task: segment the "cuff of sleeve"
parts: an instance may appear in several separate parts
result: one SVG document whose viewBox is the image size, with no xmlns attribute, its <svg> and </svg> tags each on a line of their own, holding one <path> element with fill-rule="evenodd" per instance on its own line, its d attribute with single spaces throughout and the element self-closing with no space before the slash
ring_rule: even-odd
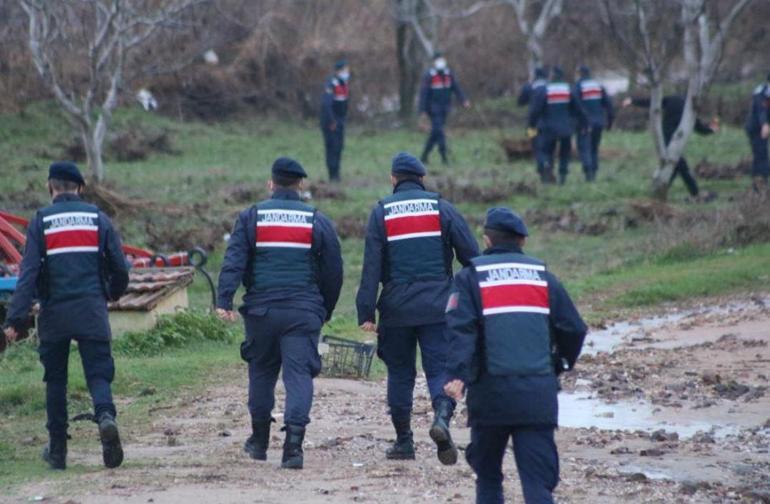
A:
<svg viewBox="0 0 770 504">
<path fill-rule="evenodd" d="M 221 300 L 217 300 L 217 308 L 220 308 L 227 311 L 232 311 L 233 309 L 233 305 L 232 301 Z"/>
</svg>

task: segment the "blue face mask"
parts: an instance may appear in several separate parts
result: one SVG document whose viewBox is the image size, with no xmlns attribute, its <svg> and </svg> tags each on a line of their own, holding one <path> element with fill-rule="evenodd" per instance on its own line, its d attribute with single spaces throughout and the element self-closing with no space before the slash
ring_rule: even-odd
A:
<svg viewBox="0 0 770 504">
<path fill-rule="evenodd" d="M 337 77 L 342 80 L 345 81 L 349 80 L 350 76 L 350 72 L 347 70 L 343 71 L 342 71 L 337 74 Z"/>
</svg>

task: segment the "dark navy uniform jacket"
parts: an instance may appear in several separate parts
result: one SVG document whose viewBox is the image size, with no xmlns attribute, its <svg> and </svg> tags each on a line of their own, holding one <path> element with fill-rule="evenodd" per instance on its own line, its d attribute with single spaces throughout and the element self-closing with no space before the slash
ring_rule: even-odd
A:
<svg viewBox="0 0 770 504">
<path fill-rule="evenodd" d="M 556 374 L 524 376 L 494 376 L 486 372 L 482 345 L 484 334 L 482 308 L 476 273 L 472 267 L 466 267 L 455 276 L 446 315 L 450 346 L 448 354 L 447 371 L 451 379 L 461 379 L 468 387 L 469 424 L 473 426 L 492 425 L 523 426 L 529 425 L 546 426 L 557 426 L 558 412 L 557 394 L 558 382 Z M 566 291 L 554 275 L 545 270 L 545 277 L 548 283 L 549 319 L 551 342 L 556 348 L 555 363 L 564 358 L 572 369 L 580 353 L 587 330 L 586 326 Z M 490 254 L 522 253 L 519 248 L 493 247 L 483 253 Z M 512 326 L 511 333 L 514 337 L 517 329 Z M 555 370 L 560 371 L 555 364 Z"/>
<path fill-rule="evenodd" d="M 430 114 L 428 115 L 447 113 L 451 108 L 452 95 L 455 95 L 459 101 L 466 102 L 466 97 L 457 79 L 452 70 L 447 67 L 445 70 L 441 71 L 432 68 L 425 73 L 422 80 L 419 98 L 419 112 Z"/>
<path fill-rule="evenodd" d="M 451 266 L 454 256 L 464 266 L 469 264 L 470 259 L 478 255 L 478 245 L 462 216 L 447 200 L 439 199 L 439 205 L 441 232 L 444 243 L 444 259 L 448 269 L 446 280 L 434 281 L 416 281 L 408 283 L 385 283 L 378 302 L 377 297 L 379 284 L 385 281 L 388 272 L 387 255 L 387 241 L 384 226 L 384 210 L 382 205 L 375 206 L 371 213 L 366 232 L 364 259 L 360 286 L 356 298 L 359 324 L 376 321 L 375 308 L 379 309 L 380 315 L 379 326 L 404 327 L 444 323 L 444 312 L 451 282 Z M 419 182 L 403 181 L 395 187 L 394 192 L 417 190 L 425 190 Z"/>
<path fill-rule="evenodd" d="M 770 84 L 765 83 L 758 86 L 753 92 L 750 110 L 746 122 L 745 128 L 750 133 L 758 133 L 761 129 L 763 125 L 768 123 L 768 109 L 770 106 Z"/>
<path fill-rule="evenodd" d="M 574 89 L 565 82 L 558 82 L 554 81 L 539 89 L 534 93 L 529 114 L 529 127 L 542 129 L 547 135 L 561 138 L 572 135 L 575 123 L 581 130 L 588 126 L 587 115 Z"/>
<path fill-rule="evenodd" d="M 227 310 L 232 310 L 234 296 L 241 283 L 247 287 L 243 300 L 242 312 L 251 313 L 272 307 L 281 308 L 289 308 L 317 313 L 324 320 L 330 319 L 339 297 L 343 279 L 343 265 L 338 238 L 332 222 L 320 212 L 316 212 L 312 236 L 312 249 L 317 259 L 317 279 L 318 289 L 291 287 L 277 288 L 264 291 L 256 288 L 250 281 L 250 266 L 254 250 L 253 239 L 255 235 L 250 223 L 256 223 L 257 208 L 253 206 L 239 214 L 230 237 L 219 277 L 217 307 Z M 299 201 L 300 197 L 296 191 L 278 188 L 272 195 L 272 199 L 285 199 Z"/>
<path fill-rule="evenodd" d="M 347 116 L 349 93 L 349 82 L 343 80 L 336 76 L 332 76 L 326 82 L 321 102 L 320 124 L 322 128 L 327 128 L 333 122 L 340 124 L 344 124 Z"/>
<path fill-rule="evenodd" d="M 587 116 L 588 125 L 592 127 L 611 128 L 614 117 L 614 113 L 612 102 L 603 86 L 596 81 L 590 78 L 580 79 L 575 85 L 574 92 L 579 99 Z"/>
<path fill-rule="evenodd" d="M 662 100 L 662 127 L 665 144 L 668 144 L 679 125 L 684 111 L 685 103 L 685 97 L 678 95 L 665 96 Z M 694 129 L 695 132 L 702 135 L 708 135 L 714 132 L 712 128 L 707 124 L 696 118 Z M 649 108 L 652 101 L 648 98 L 632 98 L 632 105 L 644 108 Z"/>
<path fill-rule="evenodd" d="M 8 313 L 6 324 L 20 330 L 24 329 L 33 300 L 39 296 L 41 308 L 38 320 L 38 332 L 41 340 L 52 341 L 68 338 L 106 340 L 111 338 L 107 306 L 107 300 L 117 300 L 124 293 L 128 283 L 128 267 L 122 248 L 120 237 L 105 214 L 98 211 L 98 233 L 99 247 L 102 251 L 100 276 L 103 288 L 85 297 L 74 297 L 47 295 L 41 295 L 39 287 L 47 284 L 46 272 L 43 266 L 46 252 L 43 241 L 42 219 L 39 212 L 29 223 L 19 279 Z M 57 196 L 53 201 L 53 205 L 42 211 L 54 211 L 64 203 L 81 202 L 79 195 L 66 193 Z"/>
<path fill-rule="evenodd" d="M 517 101 L 518 106 L 523 106 L 531 104 L 533 96 L 536 92 L 542 88 L 547 85 L 547 80 L 539 78 L 534 80 L 530 82 L 525 83 L 522 87 L 519 95 Z"/>
</svg>

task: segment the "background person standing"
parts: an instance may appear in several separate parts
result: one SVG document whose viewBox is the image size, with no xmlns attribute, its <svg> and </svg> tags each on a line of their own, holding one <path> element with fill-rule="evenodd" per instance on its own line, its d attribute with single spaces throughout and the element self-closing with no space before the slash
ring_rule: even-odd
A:
<svg viewBox="0 0 770 504">
<path fill-rule="evenodd" d="M 336 62 L 335 67 L 335 74 L 326 81 L 321 102 L 320 125 L 323 134 L 327 168 L 330 181 L 335 182 L 340 181 L 340 169 L 342 152 L 344 148 L 345 127 L 348 108 L 350 69 L 347 61 L 343 59 Z"/>
</svg>

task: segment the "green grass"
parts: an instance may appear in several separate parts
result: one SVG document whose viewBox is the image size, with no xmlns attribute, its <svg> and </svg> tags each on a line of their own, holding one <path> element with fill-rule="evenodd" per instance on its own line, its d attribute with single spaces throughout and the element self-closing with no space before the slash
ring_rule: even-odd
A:
<svg viewBox="0 0 770 504">
<path fill-rule="evenodd" d="M 445 176 L 486 187 L 524 181 L 536 188 L 536 194 L 514 194 L 493 203 L 453 200 L 468 218 L 478 239 L 485 208 L 505 204 L 520 212 L 574 212 L 582 221 L 593 222 L 609 214 L 607 232 L 596 236 L 551 228 L 550 224 L 531 223 L 527 252 L 543 258 L 564 282 L 588 321 L 621 317 L 626 311 L 651 307 L 661 303 L 767 287 L 770 268 L 770 243 L 760 243 L 745 247 L 704 252 L 683 241 L 666 249 L 656 246 L 659 226 L 642 220 L 631 225 L 626 221 L 629 201 L 647 199 L 656 158 L 648 133 L 607 132 L 598 183 L 584 184 L 579 164 L 573 160 L 570 179 L 565 187 L 539 187 L 531 161 L 508 163 L 497 142 L 501 136 L 522 136 L 524 127 L 520 123 L 506 131 L 450 129 L 453 165 L 431 164 L 430 176 Z M 227 201 L 234 188 L 263 189 L 273 158 L 285 154 L 299 159 L 310 174 L 310 184 L 325 179 L 321 138 L 314 122 L 296 123 L 257 119 L 221 124 L 183 123 L 130 108 L 116 112 L 115 131 L 130 127 L 168 130 L 178 154 L 154 154 L 139 163 L 106 162 L 108 180 L 117 191 L 142 200 L 189 209 L 186 215 L 160 223 L 188 228 L 233 220 L 235 213 L 249 204 Z M 121 411 L 121 421 L 130 429 L 143 429 L 150 407 L 167 404 L 186 392 L 226 378 L 246 380 L 233 340 L 180 342 L 181 348 L 160 347 L 163 355 L 152 355 L 158 348 L 145 349 L 136 335 L 128 351 L 118 353 L 115 392 Z M 37 459 L 44 429 L 42 372 L 34 348 L 20 344 L 0 359 L 0 488 L 27 480 L 61 476 L 48 473 Z M 16 115 L 0 117 L 0 180 L 0 206 L 30 217 L 34 205 L 46 202 L 45 181 L 48 162 L 61 156 L 61 143 L 67 143 L 73 135 L 52 104 L 42 103 Z M 425 134 L 412 130 L 380 130 L 360 121 L 350 123 L 343 162 L 345 200 L 317 198 L 312 202 L 335 220 L 365 220 L 373 204 L 389 192 L 390 157 L 401 149 L 419 153 Z M 363 240 L 357 237 L 342 240 L 345 269 L 345 283 L 339 305 L 324 333 L 359 339 L 372 339 L 357 329 L 354 299 L 361 273 Z M 727 127 L 720 135 L 692 138 L 687 155 L 693 167 L 702 157 L 720 163 L 734 163 L 750 154 L 743 131 Z M 701 181 L 702 188 L 719 192 L 717 201 L 697 207 L 685 203 L 686 193 L 680 180 L 673 183 L 669 201 L 677 211 L 708 210 L 731 205 L 730 198 L 741 198 L 749 182 L 743 180 Z M 71 414 L 91 409 L 80 365 L 75 356 L 70 363 Z M 145 225 L 136 215 L 120 215 L 115 219 L 127 243 L 145 245 Z M 193 306 L 207 308 L 211 297 L 203 279 L 197 278 L 190 290 Z M 92 441 L 92 425 L 77 422 L 73 447 Z M 211 253 L 208 269 L 216 274 L 223 258 L 223 242 Z M 510 102 L 498 101 L 479 105 L 486 113 L 513 106 Z M 382 377 L 383 367 L 377 359 L 374 374 Z M 93 467 L 74 467 L 79 472 L 95 471 Z M 217 231 L 224 234 L 226 227 L 218 224 Z M 174 332 L 167 339 L 177 341 Z"/>
</svg>

